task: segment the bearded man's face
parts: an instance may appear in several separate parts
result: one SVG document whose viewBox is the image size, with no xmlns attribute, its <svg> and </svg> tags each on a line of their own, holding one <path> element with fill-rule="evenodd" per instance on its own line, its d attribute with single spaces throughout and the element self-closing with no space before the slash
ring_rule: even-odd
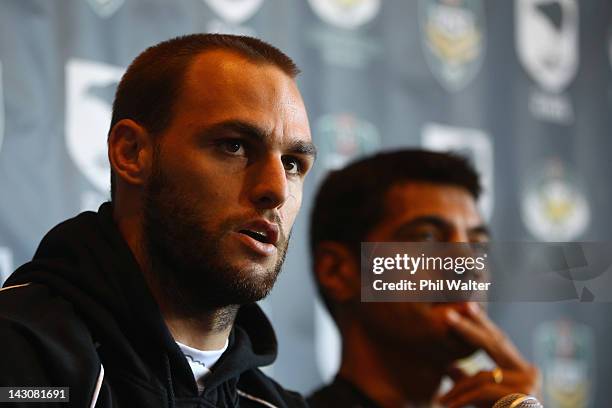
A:
<svg viewBox="0 0 612 408">
<path fill-rule="evenodd" d="M 315 161 L 306 112 L 295 81 L 274 65 L 252 63 L 239 55 L 226 51 L 208 51 L 195 58 L 185 75 L 183 88 L 177 96 L 170 125 L 156 139 L 156 149 L 148 182 L 144 189 L 143 222 L 144 244 L 160 285 L 168 285 L 168 289 L 188 310 L 248 303 L 264 298 L 274 285 L 286 253 L 290 232 L 301 204 L 304 177 Z"/>
</svg>

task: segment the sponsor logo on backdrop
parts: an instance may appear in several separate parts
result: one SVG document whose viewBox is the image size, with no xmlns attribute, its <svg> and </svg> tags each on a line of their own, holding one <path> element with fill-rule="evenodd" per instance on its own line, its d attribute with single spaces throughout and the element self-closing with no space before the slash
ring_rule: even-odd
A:
<svg viewBox="0 0 612 408">
<path fill-rule="evenodd" d="M 537 327 L 534 336 L 534 356 L 536 365 L 540 368 L 543 380 L 542 389 L 545 406 L 564 408 L 589 407 L 594 378 L 595 347 L 593 331 L 590 327 L 567 320 L 553 322 L 544 322 Z"/>
<path fill-rule="evenodd" d="M 519 59 L 528 73 L 541 87 L 550 92 L 559 92 L 565 89 L 576 75 L 578 67 L 578 6 L 576 0 L 516 0 L 516 37 Z"/>
<path fill-rule="evenodd" d="M 4 114 L 5 116 L 4 108 L 4 104 L 3 83 L 2 64 L 0 61 L 0 152 L 2 149 L 4 134 L 5 125 L 4 122 Z"/>
<path fill-rule="evenodd" d="M 208 5 L 221 17 L 228 22 L 235 24 L 242 24 L 253 16 L 261 7 L 263 3 L 263 0 L 205 0 Z"/>
<path fill-rule="evenodd" d="M 380 146 L 380 137 L 378 131 L 375 126 L 371 123 L 350 113 L 342 113 L 338 114 L 331 114 L 325 115 L 319 118 L 316 124 L 317 145 L 319 146 L 321 153 L 321 160 L 325 169 L 330 170 L 336 169 L 342 167 L 351 160 L 363 155 L 373 152 Z"/>
<path fill-rule="evenodd" d="M 9 248 L 5 247 L 0 247 L 0 287 L 8 277 L 13 271 L 13 256 L 12 252 Z"/>
<path fill-rule="evenodd" d="M 318 50 L 323 61 L 329 65 L 353 69 L 363 69 L 374 59 L 382 54 L 383 47 L 379 41 L 360 29 L 373 20 L 379 13 L 382 1 L 378 0 L 309 0 L 311 7 L 320 20 L 327 24 L 315 24 L 307 33 L 306 38 L 309 44 Z"/>
<path fill-rule="evenodd" d="M 483 4 L 482 0 L 419 0 L 419 19 L 423 46 L 427 63 L 436 78 L 444 88 L 450 91 L 457 91 L 464 88 L 476 75 L 481 67 L 485 50 L 485 21 Z"/>
<path fill-rule="evenodd" d="M 207 5 L 221 18 L 219 19 L 214 19 L 209 22 L 207 27 L 209 32 L 243 35 L 257 36 L 254 28 L 242 25 L 259 11 L 263 4 L 264 0 L 204 0 Z"/>
<path fill-rule="evenodd" d="M 455 127 L 434 123 L 428 123 L 423 127 L 422 134 L 422 147 L 432 150 L 444 152 L 451 151 L 466 157 L 472 163 L 479 174 L 481 183 L 483 190 L 478 203 L 480 211 L 485 219 L 490 220 L 493 211 L 494 201 L 494 166 L 493 149 L 491 139 L 484 131 L 478 129 Z"/>
<path fill-rule="evenodd" d="M 124 4 L 124 0 L 87 0 L 87 1 L 96 14 L 102 18 L 106 18 L 110 17 Z"/>
<path fill-rule="evenodd" d="M 590 208 L 586 197 L 576 181 L 569 172 L 560 159 L 553 159 L 548 162 L 542 170 L 534 177 L 530 177 L 524 192 L 522 200 L 522 219 L 528 231 L 535 237 L 543 241 L 573 241 L 585 232 L 590 222 Z"/>
<path fill-rule="evenodd" d="M 381 0 L 308 0 L 313 10 L 319 17 L 323 21 L 331 25 L 346 29 L 355 29 L 373 20 L 378 15 L 381 4 Z"/>
<path fill-rule="evenodd" d="M 533 116 L 539 119 L 550 122 L 563 125 L 571 125 L 574 121 L 574 110 L 572 102 L 567 94 L 558 94 L 550 93 L 537 89 L 531 89 L 529 96 L 528 107 Z"/>
<path fill-rule="evenodd" d="M 529 107 L 535 117 L 545 120 L 562 124 L 568 124 L 573 122 L 574 116 L 572 104 L 568 96 L 563 93 L 575 77 L 578 70 L 579 60 L 579 53 L 578 32 L 579 22 L 578 5 L 576 0 L 515 0 L 515 38 L 518 57 L 525 70 L 540 88 L 533 91 L 530 96 Z"/>
<path fill-rule="evenodd" d="M 66 65 L 66 112 L 65 125 L 66 141 L 69 155 L 79 170 L 100 193 L 107 193 L 110 187 L 110 168 L 107 156 L 107 135 L 111 118 L 112 103 L 117 85 L 125 69 L 99 62 L 80 59 L 70 59 Z"/>
</svg>

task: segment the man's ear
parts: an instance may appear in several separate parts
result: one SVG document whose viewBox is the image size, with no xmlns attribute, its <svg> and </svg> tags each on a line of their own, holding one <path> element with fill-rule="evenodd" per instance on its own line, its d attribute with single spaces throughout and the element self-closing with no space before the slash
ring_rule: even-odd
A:
<svg viewBox="0 0 612 408">
<path fill-rule="evenodd" d="M 144 184 L 148 177 L 152 164 L 153 146 L 153 142 L 147 130 L 142 126 L 136 122 L 130 119 L 123 119 L 115 124 L 109 136 L 108 143 L 108 156 L 116 178 L 122 180 L 127 184 L 139 186 Z"/>
<path fill-rule="evenodd" d="M 316 278 L 323 292 L 335 303 L 343 303 L 360 296 L 360 261 L 350 249 L 345 245 L 337 242 L 329 241 L 323 241 L 317 245 L 314 256 L 314 270 Z"/>
</svg>

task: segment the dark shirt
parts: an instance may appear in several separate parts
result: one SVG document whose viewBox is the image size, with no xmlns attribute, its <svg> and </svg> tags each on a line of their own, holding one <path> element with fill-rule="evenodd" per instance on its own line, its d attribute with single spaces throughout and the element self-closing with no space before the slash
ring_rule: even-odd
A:
<svg viewBox="0 0 612 408">
<path fill-rule="evenodd" d="M 18 269 L 6 282 L 7 288 L 0 292 L 0 340 L 3 352 L 0 367 L 0 385 L 5 386 L 56 386 L 69 387 L 69 404 L 44 404 L 44 406 L 74 407 L 121 408 L 187 408 L 306 407 L 304 400 L 297 394 L 286 390 L 262 373 L 258 368 L 273 363 L 277 353 L 276 337 L 268 320 L 255 303 L 241 307 L 230 335 L 228 347 L 204 382 L 204 390 L 199 392 L 193 374 L 185 357 L 172 337 L 134 257 L 113 221 L 111 208 L 109 203 L 102 205 L 98 213 L 86 212 L 57 226 L 43 239 L 32 261 Z"/>
<path fill-rule="evenodd" d="M 375 402 L 370 399 L 349 381 L 339 376 L 337 376 L 332 383 L 317 390 L 307 400 L 311 408 L 329 408 L 333 407 L 342 408 L 381 408 Z"/>
</svg>

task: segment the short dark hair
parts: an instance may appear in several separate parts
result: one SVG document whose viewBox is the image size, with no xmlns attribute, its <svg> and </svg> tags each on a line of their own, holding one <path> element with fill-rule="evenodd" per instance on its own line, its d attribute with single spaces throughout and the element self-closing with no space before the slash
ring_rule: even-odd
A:
<svg viewBox="0 0 612 408">
<path fill-rule="evenodd" d="M 454 154 L 428 151 L 419 149 L 408 149 L 381 153 L 354 161 L 343 169 L 330 172 L 323 181 L 318 190 L 310 217 L 310 248 L 313 259 L 318 245 L 322 241 L 333 241 L 343 243 L 359 258 L 360 244 L 371 230 L 381 222 L 385 214 L 387 192 L 394 186 L 403 182 L 418 181 L 452 185 L 465 188 L 477 200 L 481 191 L 478 174 L 466 159 Z M 315 281 L 320 294 L 331 312 L 330 305 L 315 276 Z"/>
<path fill-rule="evenodd" d="M 295 63 L 286 55 L 275 47 L 257 38 L 224 34 L 209 34 L 201 33 L 177 37 L 149 47 L 134 59 L 127 69 L 118 85 L 114 101 L 109 135 L 116 123 L 123 119 L 129 118 L 137 122 L 154 135 L 163 132 L 171 122 L 174 103 L 182 88 L 185 73 L 193 60 L 204 51 L 215 50 L 225 50 L 232 51 L 255 63 L 270 64 L 279 68 L 289 76 L 294 79 L 300 72 Z M 114 200 L 115 186 L 114 175 L 111 168 L 111 200 Z"/>
</svg>

